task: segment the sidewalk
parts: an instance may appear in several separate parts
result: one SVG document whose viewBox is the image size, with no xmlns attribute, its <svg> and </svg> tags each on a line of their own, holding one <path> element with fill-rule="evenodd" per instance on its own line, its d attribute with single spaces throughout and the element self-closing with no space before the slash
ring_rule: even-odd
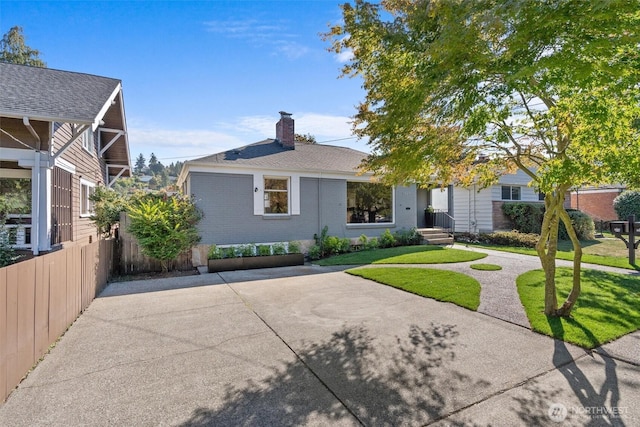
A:
<svg viewBox="0 0 640 427">
<path fill-rule="evenodd" d="M 637 366 L 609 356 L 608 345 L 595 354 L 532 332 L 526 328 L 490 316 L 490 304 L 484 314 L 423 298 L 329 268 L 305 266 L 279 269 L 230 272 L 180 278 L 110 284 L 0 409 L 0 425 L 22 426 L 117 425 L 180 425 L 184 426 L 287 425 L 529 425 L 640 424 L 640 370 Z M 553 423 L 548 411 L 561 405 L 567 410 L 565 424 Z M 502 280 L 484 278 L 483 286 L 500 288 Z M 628 336 L 609 345 L 613 348 L 626 338 L 638 345 L 638 339 Z M 491 262 L 516 264 L 497 255 Z"/>
</svg>

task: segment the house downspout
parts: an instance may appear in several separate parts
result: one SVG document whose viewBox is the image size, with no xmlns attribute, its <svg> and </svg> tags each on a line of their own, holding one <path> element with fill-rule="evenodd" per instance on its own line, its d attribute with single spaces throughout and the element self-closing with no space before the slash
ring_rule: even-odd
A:
<svg viewBox="0 0 640 427">
<path fill-rule="evenodd" d="M 40 222 L 40 161 L 41 139 L 30 123 L 29 118 L 25 116 L 22 122 L 36 140 L 36 145 L 34 155 L 34 164 L 32 172 L 32 203 L 31 234 L 31 240 L 32 252 L 36 257 L 39 253 L 40 239 L 39 240 Z"/>
</svg>

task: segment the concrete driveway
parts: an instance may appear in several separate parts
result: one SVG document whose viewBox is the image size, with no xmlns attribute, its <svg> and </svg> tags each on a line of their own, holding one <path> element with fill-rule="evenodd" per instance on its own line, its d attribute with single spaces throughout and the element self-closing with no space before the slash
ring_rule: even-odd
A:
<svg viewBox="0 0 640 427">
<path fill-rule="evenodd" d="M 640 367 L 608 356 L 604 350 L 592 353 L 534 333 L 525 328 L 449 304 L 426 299 L 328 268 L 308 266 L 291 268 L 222 273 L 182 278 L 112 284 L 87 310 L 0 409 L 0 426 L 61 426 L 102 425 L 171 426 L 390 425 L 491 425 L 495 426 L 540 425 L 640 425 Z"/>
</svg>

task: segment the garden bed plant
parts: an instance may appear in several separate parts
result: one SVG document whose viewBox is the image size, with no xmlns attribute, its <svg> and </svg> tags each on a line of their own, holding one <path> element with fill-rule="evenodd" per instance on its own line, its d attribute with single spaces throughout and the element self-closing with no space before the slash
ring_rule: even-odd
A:
<svg viewBox="0 0 640 427">
<path fill-rule="evenodd" d="M 276 267 L 302 265 L 304 264 L 304 256 L 300 251 L 300 244 L 294 241 L 287 244 L 283 243 L 265 244 L 250 244 L 219 247 L 213 244 L 208 251 L 208 272 L 213 272 Z"/>
</svg>

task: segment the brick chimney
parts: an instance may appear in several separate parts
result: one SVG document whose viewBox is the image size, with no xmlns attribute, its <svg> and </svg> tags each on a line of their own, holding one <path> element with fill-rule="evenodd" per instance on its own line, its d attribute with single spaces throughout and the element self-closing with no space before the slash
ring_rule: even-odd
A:
<svg viewBox="0 0 640 427">
<path fill-rule="evenodd" d="M 284 148 L 295 149 L 294 126 L 294 121 L 291 117 L 291 113 L 280 111 L 281 118 L 276 124 L 276 138 Z"/>
</svg>

